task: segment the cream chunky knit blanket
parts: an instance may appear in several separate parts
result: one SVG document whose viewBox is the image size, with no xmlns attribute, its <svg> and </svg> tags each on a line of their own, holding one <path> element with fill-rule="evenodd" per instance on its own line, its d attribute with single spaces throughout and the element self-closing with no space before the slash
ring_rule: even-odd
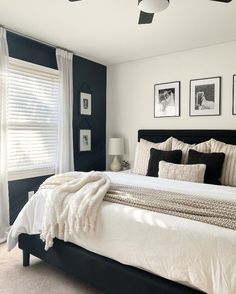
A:
<svg viewBox="0 0 236 294">
<path fill-rule="evenodd" d="M 63 241 L 68 241 L 69 234 L 73 234 L 75 232 L 82 231 L 89 234 L 95 230 L 97 214 L 104 197 L 110 186 L 110 179 L 104 174 L 92 171 L 88 173 L 72 172 L 53 176 L 47 179 L 40 187 L 40 189 L 49 189 L 48 191 L 49 195 L 47 196 L 44 211 L 41 238 L 45 243 L 45 250 L 47 250 L 53 246 L 53 239 L 57 236 L 63 236 Z"/>
</svg>

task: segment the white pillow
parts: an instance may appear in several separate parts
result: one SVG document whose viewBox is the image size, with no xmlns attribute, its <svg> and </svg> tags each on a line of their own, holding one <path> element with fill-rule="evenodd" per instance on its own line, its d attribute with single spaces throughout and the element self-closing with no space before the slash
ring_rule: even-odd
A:
<svg viewBox="0 0 236 294">
<path fill-rule="evenodd" d="M 135 155 L 134 167 L 133 172 L 137 174 L 144 175 L 148 174 L 147 173 L 148 166 L 150 155 L 150 149 L 153 148 L 166 151 L 170 151 L 171 149 L 171 144 L 172 138 L 170 138 L 165 141 L 161 143 L 155 143 L 142 139 L 141 139 L 139 143 L 137 143 Z"/>
<path fill-rule="evenodd" d="M 220 180 L 222 185 L 236 186 L 236 145 L 227 144 L 216 140 L 215 139 L 211 139 L 211 152 L 221 152 L 225 153 L 225 158 L 222 170 L 222 175 Z"/>
<path fill-rule="evenodd" d="M 185 165 L 181 164 L 175 164 L 163 161 L 159 161 L 159 177 L 162 178 L 175 180 L 193 182 L 200 183 L 204 183 L 204 179 L 206 167 L 206 165 L 204 164 Z"/>
<path fill-rule="evenodd" d="M 175 150 L 181 150 L 182 152 L 182 158 L 181 163 L 183 164 L 187 164 L 188 160 L 188 153 L 190 149 L 191 149 L 195 150 L 199 152 L 210 153 L 211 151 L 210 140 L 208 141 L 197 144 L 191 144 L 185 143 L 181 141 L 176 139 L 177 138 L 172 138 L 172 151 Z"/>
<path fill-rule="evenodd" d="M 137 142 L 136 147 L 134 161 L 134 167 L 138 164 L 137 163 L 139 152 L 139 144 L 141 143 Z M 133 170 L 134 173 L 134 168 Z"/>
</svg>

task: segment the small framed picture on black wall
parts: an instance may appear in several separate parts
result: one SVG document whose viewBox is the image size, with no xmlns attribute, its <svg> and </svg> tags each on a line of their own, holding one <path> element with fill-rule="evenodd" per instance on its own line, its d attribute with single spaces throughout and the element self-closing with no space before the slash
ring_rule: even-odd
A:
<svg viewBox="0 0 236 294">
<path fill-rule="evenodd" d="M 92 113 L 92 109 L 91 105 L 92 103 L 92 99 L 91 94 L 82 92 L 80 94 L 80 111 L 81 115 L 91 115 Z"/>
<path fill-rule="evenodd" d="M 221 113 L 221 77 L 213 77 L 211 78 L 195 79 L 190 81 L 190 116 L 219 116 Z"/>
<path fill-rule="evenodd" d="M 235 115 L 236 115 L 236 75 L 233 75 L 233 99 L 232 110 L 232 114 Z"/>
<path fill-rule="evenodd" d="M 80 129 L 80 152 L 91 151 L 91 130 L 89 129 Z"/>
</svg>

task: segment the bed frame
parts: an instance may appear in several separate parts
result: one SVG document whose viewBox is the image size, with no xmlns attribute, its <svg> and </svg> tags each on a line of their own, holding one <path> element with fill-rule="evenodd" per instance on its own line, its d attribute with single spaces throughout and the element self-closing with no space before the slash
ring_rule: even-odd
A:
<svg viewBox="0 0 236 294">
<path fill-rule="evenodd" d="M 19 248 L 23 250 L 23 266 L 29 266 L 30 262 L 30 254 L 35 256 L 48 263 L 76 276 L 83 281 L 98 289 L 106 293 L 117 294 L 150 294 L 154 293 L 163 294 L 182 294 L 199 293 L 201 292 L 136 268 L 122 264 L 118 262 L 91 252 L 71 243 L 55 239 L 54 245 L 47 253 L 44 249 L 44 243 L 40 240 L 39 235 L 20 234 L 19 239 Z M 138 141 L 142 138 L 154 142 L 161 142 L 172 136 L 187 143 L 199 143 L 212 138 L 231 144 L 236 144 L 236 130 L 139 130 L 138 135 Z"/>
</svg>

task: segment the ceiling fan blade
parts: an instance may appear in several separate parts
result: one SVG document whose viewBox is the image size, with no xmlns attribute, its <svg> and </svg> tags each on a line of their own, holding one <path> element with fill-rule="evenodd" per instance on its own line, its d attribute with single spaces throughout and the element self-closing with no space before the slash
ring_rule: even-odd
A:
<svg viewBox="0 0 236 294">
<path fill-rule="evenodd" d="M 137 23 L 142 24 L 148 24 L 152 23 L 154 15 L 154 13 L 145 13 L 147 12 L 140 11 L 139 22 Z"/>
<path fill-rule="evenodd" d="M 138 24 L 148 24 L 152 23 L 154 15 L 154 13 L 147 13 L 140 10 L 140 12 Z M 138 5 L 141 1 L 143 0 L 138 0 Z"/>
<path fill-rule="evenodd" d="M 80 0 L 68 0 L 71 2 L 82 1 Z"/>
<path fill-rule="evenodd" d="M 210 0 L 213 1 L 219 2 L 228 3 L 232 1 L 233 0 Z"/>
</svg>

